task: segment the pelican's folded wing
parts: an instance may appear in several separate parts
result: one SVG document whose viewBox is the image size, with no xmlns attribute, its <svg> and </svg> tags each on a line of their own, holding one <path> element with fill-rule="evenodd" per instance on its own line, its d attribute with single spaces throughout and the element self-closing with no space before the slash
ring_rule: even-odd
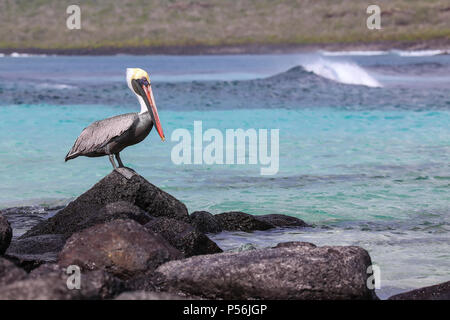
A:
<svg viewBox="0 0 450 320">
<path fill-rule="evenodd" d="M 116 137 L 120 136 L 132 127 L 133 123 L 138 120 L 138 115 L 135 113 L 129 113 L 97 121 L 85 128 L 75 142 L 72 148 L 67 155 L 65 159 L 67 160 L 72 159 L 80 155 L 92 153 L 97 151 L 103 147 Z"/>
</svg>

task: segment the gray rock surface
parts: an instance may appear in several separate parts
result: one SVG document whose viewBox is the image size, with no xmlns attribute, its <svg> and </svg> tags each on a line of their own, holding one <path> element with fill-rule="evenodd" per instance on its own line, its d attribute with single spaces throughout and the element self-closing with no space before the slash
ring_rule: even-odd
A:
<svg viewBox="0 0 450 320">
<path fill-rule="evenodd" d="M 290 245 L 273 248 L 253 250 L 237 253 L 224 253 L 192 257 L 187 259 L 169 262 L 158 267 L 157 271 L 161 276 L 162 287 L 164 291 L 177 292 L 213 299 L 219 298 L 230 299 L 377 299 L 373 291 L 368 289 L 366 283 L 368 276 L 366 272 L 371 262 L 369 254 L 363 248 L 352 246 L 343 247 L 337 246 L 316 247 L 311 245 L 289 243 Z"/>
<path fill-rule="evenodd" d="M 431 286 L 421 288 L 406 292 L 395 295 L 388 298 L 388 300 L 450 300 L 450 281 L 447 282 Z"/>
<path fill-rule="evenodd" d="M 12 238 L 12 230 L 11 226 L 8 221 L 4 216 L 0 214 L 0 255 L 4 254 L 5 250 L 6 251 L 10 244 L 10 242 Z"/>
<path fill-rule="evenodd" d="M 189 218 L 187 210 L 184 204 L 169 194 L 150 183 L 141 176 L 136 174 L 131 179 L 127 179 L 118 172 L 113 171 L 84 193 L 61 210 L 54 216 L 49 219 L 38 224 L 22 236 L 22 238 L 45 234 L 63 234 L 68 237 L 74 233 L 98 223 L 106 222 L 118 218 L 126 218 L 135 220 L 141 223 L 147 223 L 146 214 L 155 217 L 163 216 L 189 222 Z"/>
<path fill-rule="evenodd" d="M 182 252 L 187 257 L 204 254 L 210 254 L 222 252 L 215 242 L 214 242 L 205 235 L 197 230 L 189 224 L 175 219 L 159 217 L 161 218 L 155 218 L 145 225 L 146 228 L 151 231 L 158 234 L 168 241 L 173 246 Z"/>
<path fill-rule="evenodd" d="M 182 253 L 173 247 L 164 239 L 160 236 L 150 232 L 143 226 L 132 220 L 123 220 L 119 219 L 103 224 L 96 225 L 73 235 L 69 238 L 59 256 L 58 264 L 62 266 L 75 265 L 79 266 L 84 270 L 91 270 L 102 269 L 113 274 L 122 279 L 128 279 L 139 274 L 151 272 L 159 265 L 170 260 L 179 259 L 183 257 Z"/>
<path fill-rule="evenodd" d="M 22 269 L 17 266 L 12 262 L 9 260 L 5 258 L 0 257 L 0 288 L 1 288 L 6 285 L 13 283 L 15 281 L 21 280 L 27 277 L 27 273 Z"/>
</svg>

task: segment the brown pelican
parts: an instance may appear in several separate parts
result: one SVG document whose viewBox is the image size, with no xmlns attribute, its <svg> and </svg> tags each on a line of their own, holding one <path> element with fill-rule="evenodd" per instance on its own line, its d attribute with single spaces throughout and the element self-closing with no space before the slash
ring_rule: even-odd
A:
<svg viewBox="0 0 450 320">
<path fill-rule="evenodd" d="M 124 114 L 101 120 L 94 122 L 83 130 L 66 156 L 65 161 L 81 156 L 94 157 L 98 157 L 108 155 L 114 169 L 117 169 L 113 156 L 115 156 L 120 168 L 124 167 L 119 154 L 124 148 L 138 143 L 145 139 L 154 125 L 163 142 L 165 139 L 164 134 L 161 126 L 148 74 L 144 70 L 137 68 L 127 68 L 126 78 L 128 86 L 136 95 L 142 110 L 138 113 L 132 113 Z"/>
</svg>

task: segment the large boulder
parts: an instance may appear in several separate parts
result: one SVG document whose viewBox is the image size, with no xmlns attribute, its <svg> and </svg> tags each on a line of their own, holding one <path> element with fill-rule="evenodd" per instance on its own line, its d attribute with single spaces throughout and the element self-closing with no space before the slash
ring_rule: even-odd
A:
<svg viewBox="0 0 450 320">
<path fill-rule="evenodd" d="M 306 223 L 302 220 L 298 218 L 281 214 L 268 214 L 266 215 L 255 215 L 254 217 L 259 220 L 270 224 L 276 227 L 312 227 Z"/>
<path fill-rule="evenodd" d="M 80 288 L 69 288 L 68 283 L 72 283 L 69 278 L 72 274 L 66 273 L 66 269 L 54 264 L 48 264 L 41 266 L 30 273 L 28 277 L 20 279 L 5 286 L 0 291 L 0 300 L 56 300 L 79 299 L 109 299 L 121 293 L 123 289 L 123 282 L 104 271 L 100 270 L 80 272 Z"/>
<path fill-rule="evenodd" d="M 406 292 L 395 295 L 388 298 L 390 300 L 450 300 L 450 281 L 447 282 L 431 286 L 421 288 Z"/>
<path fill-rule="evenodd" d="M 27 274 L 24 270 L 15 265 L 14 263 L 7 259 L 0 257 L 0 288 L 1 288 L 6 285 L 10 284 L 16 281 L 26 278 Z"/>
<path fill-rule="evenodd" d="M 160 236 L 150 232 L 143 226 L 132 220 L 122 220 L 118 219 L 104 224 L 99 224 L 72 235 L 67 241 L 63 249 L 60 253 L 58 263 L 62 266 L 77 265 L 84 270 L 91 270 L 102 269 L 113 274 L 122 279 L 128 279 L 137 275 L 150 272 L 163 263 L 171 260 L 183 258 L 182 253 L 173 247 L 164 239 Z"/>
<path fill-rule="evenodd" d="M 114 219 L 126 218 L 135 220 L 141 223 L 146 223 L 149 219 L 147 215 L 158 217 L 163 216 L 189 222 L 189 216 L 185 205 L 174 197 L 153 185 L 136 173 L 129 180 L 118 172 L 114 171 L 101 180 L 90 189 L 73 201 L 51 218 L 38 224 L 21 237 L 23 238 L 31 236 L 46 234 L 63 234 L 68 237 L 75 232 L 99 223 L 110 221 Z"/>
<path fill-rule="evenodd" d="M 214 242 L 205 235 L 197 230 L 189 224 L 185 222 L 169 218 L 161 218 L 155 218 L 145 225 L 146 228 L 151 231 L 158 234 L 168 241 L 173 246 L 182 252 L 187 257 L 204 254 L 210 254 L 222 252 L 215 242 Z"/>
<path fill-rule="evenodd" d="M 243 212 L 226 212 L 224 213 L 216 214 L 214 217 L 219 223 L 222 229 L 228 231 L 244 231 L 246 232 L 258 230 L 266 230 L 270 229 L 274 227 L 273 225 L 267 222 L 258 219 L 254 216 Z"/>
<path fill-rule="evenodd" d="M 4 216 L 0 214 L 0 255 L 4 254 L 5 250 L 6 251 L 10 244 L 12 237 L 12 230 L 11 226 L 8 221 Z"/>
<path fill-rule="evenodd" d="M 204 211 L 195 211 L 190 215 L 191 223 L 198 231 L 205 233 L 217 233 L 222 231 L 222 228 L 218 220 L 211 213 Z"/>
<path fill-rule="evenodd" d="M 373 290 L 368 289 L 366 282 L 368 277 L 367 269 L 371 264 L 371 259 L 367 251 L 359 247 L 351 246 L 331 246 L 317 247 L 311 244 L 297 243 L 292 243 L 288 246 L 247 251 L 238 253 L 224 253 L 209 255 L 197 256 L 182 260 L 169 262 L 158 267 L 157 271 L 161 276 L 161 287 L 170 292 L 180 292 L 190 295 L 196 295 L 210 299 L 313 299 L 376 299 Z"/>
<path fill-rule="evenodd" d="M 21 239 L 13 239 L 6 253 L 7 257 L 13 260 L 18 265 L 28 271 L 29 271 L 45 263 L 49 263 L 56 262 L 60 251 L 62 250 L 66 240 L 64 236 L 56 234 L 52 235 L 42 235 Z"/>
</svg>

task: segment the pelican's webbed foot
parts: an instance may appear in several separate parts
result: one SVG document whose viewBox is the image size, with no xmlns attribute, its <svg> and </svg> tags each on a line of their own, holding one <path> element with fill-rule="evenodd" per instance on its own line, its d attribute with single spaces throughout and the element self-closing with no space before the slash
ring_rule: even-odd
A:
<svg viewBox="0 0 450 320">
<path fill-rule="evenodd" d="M 118 167 L 120 168 L 116 168 L 113 170 L 119 173 L 127 179 L 129 180 L 130 179 L 135 175 L 137 175 L 137 173 L 133 170 L 129 168 L 125 167 Z"/>
</svg>

